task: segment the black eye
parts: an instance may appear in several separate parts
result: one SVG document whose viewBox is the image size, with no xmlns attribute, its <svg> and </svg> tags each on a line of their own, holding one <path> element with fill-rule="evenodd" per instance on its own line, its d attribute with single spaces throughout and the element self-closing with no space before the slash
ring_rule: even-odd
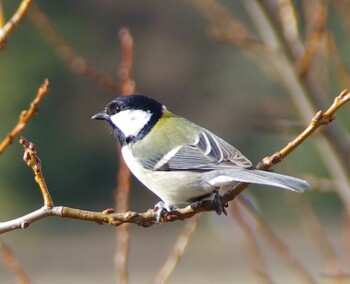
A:
<svg viewBox="0 0 350 284">
<path fill-rule="evenodd" d="M 116 103 L 112 103 L 110 104 L 106 107 L 106 111 L 109 115 L 113 115 L 121 111 L 122 109 L 120 105 Z"/>
</svg>

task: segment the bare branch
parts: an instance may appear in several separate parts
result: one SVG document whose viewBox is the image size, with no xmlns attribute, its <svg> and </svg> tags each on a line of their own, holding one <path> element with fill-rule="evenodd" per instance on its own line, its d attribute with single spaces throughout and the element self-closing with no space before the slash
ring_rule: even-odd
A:
<svg viewBox="0 0 350 284">
<path fill-rule="evenodd" d="M 22 136 L 19 142 L 23 147 L 24 149 L 24 154 L 23 159 L 26 164 L 33 170 L 35 176 L 35 180 L 38 184 L 42 194 L 44 202 L 44 206 L 49 208 L 54 207 L 54 204 L 52 200 L 51 196 L 47 187 L 45 179 L 43 175 L 42 169 L 42 165 L 41 161 L 37 155 L 36 148 L 35 150 L 35 146 L 33 143 L 29 142 L 23 137 Z"/>
<path fill-rule="evenodd" d="M 240 207 L 239 209 L 239 203 L 235 202 L 229 211 L 231 216 L 238 224 L 245 236 L 244 240 L 252 263 L 254 267 L 253 268 L 254 272 L 258 277 L 259 281 L 260 279 L 262 283 L 273 283 L 273 282 L 270 276 L 263 257 L 261 252 L 258 246 L 257 239 L 252 228 L 251 228 L 246 220 L 245 216 L 243 216 L 244 213 Z"/>
<path fill-rule="evenodd" d="M 51 208 L 45 207 L 41 207 L 41 208 L 30 213 L 15 219 L 8 221 L 4 222 L 0 222 L 0 234 L 4 233 L 18 229 L 26 229 L 30 225 L 35 222 L 41 219 L 45 218 L 49 216 L 57 216 L 62 217 L 62 207 L 55 207 Z"/>
<path fill-rule="evenodd" d="M 25 128 L 28 121 L 30 119 L 36 114 L 38 110 L 38 106 L 44 96 L 49 90 L 49 83 L 48 79 L 45 79 L 41 86 L 39 88 L 37 94 L 35 98 L 31 103 L 28 109 L 21 112 L 19 119 L 16 125 L 11 132 L 7 134 L 6 138 L 0 143 L 0 156 L 8 146 L 12 143 L 14 138 L 21 133 L 24 128 Z"/>
<path fill-rule="evenodd" d="M 32 1 L 33 0 L 22 0 L 22 1 L 17 10 L 10 20 L 0 29 L 0 50 L 1 50 L 5 47 L 6 43 L 6 41 L 9 35 L 14 29 L 23 19 Z M 1 21 L 3 22 L 3 15 Z"/>
<path fill-rule="evenodd" d="M 281 23 L 283 31 L 284 37 L 291 47 L 292 51 L 295 56 L 299 57 L 300 54 L 304 52 L 304 48 L 301 41 L 297 12 L 296 11 L 294 1 L 290 0 L 278 0 L 278 7 L 279 19 Z"/>
<path fill-rule="evenodd" d="M 30 8 L 29 16 L 32 21 L 43 34 L 55 48 L 58 55 L 67 65 L 73 73 L 87 77 L 90 80 L 94 82 L 103 89 L 109 92 L 116 93 L 118 89 L 118 85 L 116 84 L 115 80 L 105 73 L 99 70 L 90 63 L 84 58 L 78 55 L 77 53 L 65 40 L 52 24 L 49 19 L 36 3 L 33 3 L 31 10 Z"/>
<path fill-rule="evenodd" d="M 2 0 L 0 0 L 0 29 L 2 29 L 4 27 L 5 23 L 5 17 L 3 7 Z"/>
<path fill-rule="evenodd" d="M 131 73 L 133 61 L 133 39 L 131 34 L 129 30 L 123 27 L 119 32 L 119 37 L 121 48 L 121 60 L 119 68 L 118 75 L 120 82 L 120 91 L 122 96 L 133 94 L 135 90 L 135 83 L 131 77 Z"/>
<path fill-rule="evenodd" d="M 295 205 L 294 207 L 296 212 L 300 218 L 299 219 L 305 231 L 309 233 L 313 243 L 318 246 L 319 250 L 324 257 L 323 258 L 328 266 L 329 272 L 328 270 L 326 274 L 337 275 L 342 278 L 341 266 L 338 260 L 337 255 L 332 245 L 326 236 L 324 232 L 321 224 L 310 204 L 305 198 L 301 198 L 297 195 L 293 195 L 289 200 Z M 309 225 L 312 224 L 312 226 Z"/>
<path fill-rule="evenodd" d="M 0 239 L 0 252 L 2 253 L 4 260 L 8 267 L 9 267 L 16 277 L 21 284 L 30 284 L 31 282 L 21 266 L 11 249 L 3 242 Z"/>
<path fill-rule="evenodd" d="M 263 237 L 278 254 L 278 255 L 282 256 L 293 269 L 304 281 L 301 283 L 308 283 L 313 284 L 317 283 L 310 274 L 292 253 L 289 248 L 287 244 L 286 244 L 279 238 L 275 234 L 269 226 L 259 214 L 257 214 L 255 210 L 253 210 L 251 206 L 243 199 L 239 199 L 240 203 L 254 219 L 256 223 L 257 227 L 259 231 L 259 236 Z"/>
<path fill-rule="evenodd" d="M 316 52 L 319 47 L 320 42 L 323 38 L 325 33 L 325 26 L 328 14 L 328 6 L 324 3 L 319 3 L 317 7 L 313 7 L 313 9 L 318 11 L 314 14 L 317 16 L 314 21 L 313 29 L 312 34 L 308 37 L 307 41 L 306 46 L 302 55 L 298 60 L 297 64 L 298 68 L 299 76 L 305 76 L 308 72 L 313 59 Z"/>
<path fill-rule="evenodd" d="M 194 217 L 187 221 L 174 246 L 167 259 L 158 273 L 153 283 L 156 284 L 166 283 L 170 276 L 173 272 L 176 266 L 180 259 L 183 255 L 188 245 L 190 239 L 197 227 L 201 214 L 196 214 Z"/>
<path fill-rule="evenodd" d="M 119 68 L 118 74 L 120 82 L 120 89 L 121 95 L 125 96 L 134 93 L 135 84 L 131 77 L 132 64 L 133 60 L 133 39 L 129 31 L 125 27 L 119 31 L 119 37 L 121 48 L 121 62 Z M 124 212 L 128 210 L 128 206 L 131 174 L 121 154 L 120 146 L 118 144 L 119 162 L 119 166 L 117 174 L 117 183 L 118 185 L 116 190 L 115 201 L 117 212 Z M 128 283 L 127 270 L 127 264 L 129 248 L 129 230 L 127 225 L 119 228 L 117 232 L 116 241 L 116 253 L 115 258 L 118 281 L 118 283 Z"/>
<path fill-rule="evenodd" d="M 203 16 L 210 20 L 212 25 L 209 30 L 209 35 L 215 39 L 221 41 L 228 41 L 238 46 L 243 47 L 250 50 L 253 49 L 255 50 L 263 47 L 263 43 L 256 39 L 240 21 L 227 12 L 227 11 L 218 1 L 212 0 L 187 0 L 192 4 L 198 9 Z"/>
</svg>

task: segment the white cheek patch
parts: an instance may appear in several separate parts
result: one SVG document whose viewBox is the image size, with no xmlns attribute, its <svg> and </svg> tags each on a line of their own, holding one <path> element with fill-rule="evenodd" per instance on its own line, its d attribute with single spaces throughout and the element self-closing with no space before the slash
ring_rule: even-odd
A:
<svg viewBox="0 0 350 284">
<path fill-rule="evenodd" d="M 139 133 L 143 128 L 149 121 L 152 115 L 150 112 L 142 110 L 125 110 L 117 113 L 111 116 L 110 115 L 110 119 L 114 125 L 122 131 L 125 136 L 125 137 L 136 136 L 139 134 Z"/>
</svg>

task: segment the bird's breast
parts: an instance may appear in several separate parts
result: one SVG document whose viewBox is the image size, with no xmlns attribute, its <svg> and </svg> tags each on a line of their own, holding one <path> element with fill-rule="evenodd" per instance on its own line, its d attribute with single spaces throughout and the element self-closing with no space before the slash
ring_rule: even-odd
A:
<svg viewBox="0 0 350 284">
<path fill-rule="evenodd" d="M 133 154 L 130 145 L 125 145 L 122 149 L 122 154 L 125 161 L 133 175 L 150 190 L 162 199 L 166 203 L 180 207 L 187 205 L 189 200 L 213 191 L 214 187 L 209 184 L 202 183 L 201 174 L 197 172 L 185 171 L 156 171 L 144 168 L 138 160 Z"/>
</svg>

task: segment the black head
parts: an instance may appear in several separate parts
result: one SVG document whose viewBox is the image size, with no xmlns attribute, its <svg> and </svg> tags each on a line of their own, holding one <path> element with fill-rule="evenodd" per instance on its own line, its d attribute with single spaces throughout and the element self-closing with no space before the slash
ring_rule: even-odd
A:
<svg viewBox="0 0 350 284">
<path fill-rule="evenodd" d="M 157 101 L 151 98 L 141 95 L 132 95 L 128 96 L 124 96 L 118 97 L 109 103 L 107 105 L 103 111 L 96 114 L 91 119 L 104 120 L 108 122 L 110 126 L 114 129 L 117 137 L 122 145 L 142 139 L 152 128 L 162 115 L 163 110 L 165 107 Z"/>
</svg>

